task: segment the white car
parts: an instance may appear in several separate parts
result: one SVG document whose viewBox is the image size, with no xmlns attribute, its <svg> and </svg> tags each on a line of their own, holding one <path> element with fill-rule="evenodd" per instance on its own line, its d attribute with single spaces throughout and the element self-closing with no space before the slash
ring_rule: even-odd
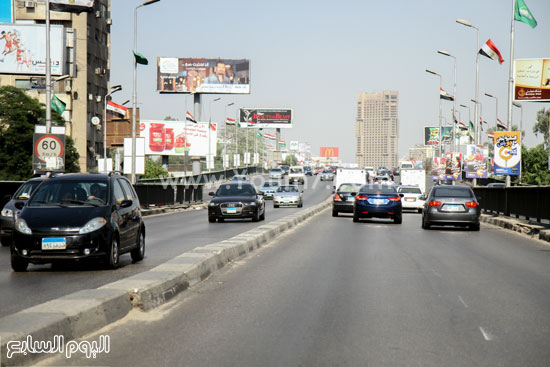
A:
<svg viewBox="0 0 550 367">
<path fill-rule="evenodd" d="M 279 168 L 274 168 L 269 171 L 269 178 L 274 179 L 279 179 L 283 178 L 284 174 L 283 170 Z"/>
<path fill-rule="evenodd" d="M 404 194 L 401 200 L 403 209 L 414 209 L 421 213 L 424 207 L 425 201 L 420 199 L 422 195 L 422 190 L 417 186 L 398 186 L 398 193 Z"/>
<path fill-rule="evenodd" d="M 273 203 L 274 208 L 278 208 L 280 206 L 292 206 L 303 207 L 303 202 L 302 192 L 297 185 L 282 185 L 275 191 Z"/>
</svg>

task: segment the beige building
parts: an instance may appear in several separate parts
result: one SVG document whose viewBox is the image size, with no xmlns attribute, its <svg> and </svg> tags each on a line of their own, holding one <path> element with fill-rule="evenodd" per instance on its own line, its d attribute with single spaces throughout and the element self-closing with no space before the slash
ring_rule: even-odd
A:
<svg viewBox="0 0 550 367">
<path fill-rule="evenodd" d="M 61 42 L 64 54 L 64 63 L 61 74 L 71 77 L 54 84 L 53 93 L 67 105 L 63 117 L 67 122 L 66 134 L 73 138 L 80 157 L 80 171 L 93 171 L 97 166 L 97 157 L 103 156 L 103 137 L 102 133 L 104 102 L 104 97 L 108 94 L 110 67 L 110 0 L 95 0 L 93 12 L 78 14 L 50 11 L 51 26 L 63 26 L 63 40 L 55 39 L 50 42 Z M 0 85 L 12 85 L 26 90 L 29 95 L 38 99 L 45 104 L 45 75 L 25 75 L 25 67 L 21 67 L 15 74 L 0 74 Z M 15 26 L 33 24 L 45 24 L 45 4 L 43 0 L 13 0 Z M 90 122 L 94 116 L 98 116 L 101 122 L 97 127 Z M 52 75 L 52 81 L 60 76 Z"/>
<path fill-rule="evenodd" d="M 383 166 L 387 168 L 397 167 L 398 163 L 398 144 L 399 130 L 398 107 L 398 91 L 382 91 L 384 92 L 367 93 L 363 92 L 359 93 L 357 101 L 356 128 L 356 162 L 361 167 L 370 166 L 379 167 Z"/>
</svg>

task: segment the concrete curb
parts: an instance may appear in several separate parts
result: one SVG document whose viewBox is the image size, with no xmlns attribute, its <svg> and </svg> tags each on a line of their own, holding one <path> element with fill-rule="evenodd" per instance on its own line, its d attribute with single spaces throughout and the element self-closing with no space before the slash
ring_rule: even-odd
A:
<svg viewBox="0 0 550 367">
<path fill-rule="evenodd" d="M 183 212 L 187 211 L 198 210 L 207 208 L 208 203 L 203 202 L 203 203 L 184 204 L 180 205 L 175 205 L 167 206 L 152 208 L 142 209 L 142 216 L 148 216 L 166 213 Z"/>
<path fill-rule="evenodd" d="M 49 355 L 32 353 L 22 354 L 14 354 L 9 361 L 6 357 L 8 341 L 25 341 L 29 336 L 35 341 L 53 341 L 54 336 L 63 335 L 66 342 L 80 338 L 124 317 L 134 308 L 146 311 L 156 308 L 223 267 L 228 263 L 257 249 L 309 218 L 320 213 L 331 206 L 332 197 L 316 206 L 240 234 L 229 239 L 196 248 L 180 255 L 148 271 L 108 284 L 96 289 L 80 291 L 21 311 L 0 319 L 0 366 L 12 366 L 31 363 Z"/>
<path fill-rule="evenodd" d="M 550 230 L 548 226 L 543 224 L 535 223 L 529 221 L 524 219 L 518 219 L 507 217 L 494 216 L 486 214 L 482 214 L 479 221 L 490 224 L 506 229 L 528 235 L 532 237 L 537 238 L 544 241 L 550 242 Z"/>
</svg>

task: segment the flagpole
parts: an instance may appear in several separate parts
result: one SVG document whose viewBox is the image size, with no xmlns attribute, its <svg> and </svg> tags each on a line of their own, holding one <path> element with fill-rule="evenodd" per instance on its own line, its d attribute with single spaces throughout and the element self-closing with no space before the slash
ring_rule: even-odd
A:
<svg viewBox="0 0 550 367">
<path fill-rule="evenodd" d="M 509 72 L 508 95 L 508 107 L 507 126 L 507 130 L 510 131 L 512 126 L 512 104 L 514 91 L 513 89 L 514 77 L 513 79 L 514 49 L 514 27 L 515 19 L 514 21 L 515 13 L 515 6 L 516 0 L 512 0 L 512 12 L 511 21 L 510 44 L 510 57 L 509 61 L 510 63 Z M 506 177 L 506 187 L 509 187 L 511 182 L 511 178 L 509 174 Z"/>
</svg>

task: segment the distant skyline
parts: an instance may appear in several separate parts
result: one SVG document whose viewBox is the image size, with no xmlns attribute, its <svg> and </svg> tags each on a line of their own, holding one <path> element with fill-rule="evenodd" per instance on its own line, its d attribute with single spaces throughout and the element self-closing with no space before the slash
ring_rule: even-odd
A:
<svg viewBox="0 0 550 367">
<path fill-rule="evenodd" d="M 184 120 L 186 110 L 193 112 L 192 95 L 160 95 L 156 90 L 156 57 L 250 58 L 251 93 L 247 95 L 202 95 L 204 117 L 211 105 L 213 120 L 222 121 L 226 104 L 234 102 L 233 106 L 227 107 L 228 116 L 235 117 L 237 107 L 293 108 L 295 128 L 282 131 L 282 139 L 311 142 L 313 155 L 318 155 L 320 146 L 339 146 L 343 161 L 353 162 L 355 150 L 355 115 L 358 92 L 399 91 L 399 115 L 400 123 L 399 156 L 406 154 L 408 148 L 423 142 L 423 126 L 438 125 L 439 103 L 439 79 L 424 70 L 431 69 L 443 75 L 443 88 L 451 94 L 453 89 L 453 59 L 436 53 L 444 49 L 457 57 L 457 105 L 464 104 L 471 107 L 472 120 L 475 81 L 476 33 L 474 29 L 455 23 L 457 18 L 467 19 L 480 29 L 480 47 L 490 38 L 499 49 L 505 61 L 502 65 L 481 55 L 479 90 L 483 118 L 492 126 L 495 121 L 495 99 L 484 96 L 486 92 L 498 98 L 499 118 L 506 122 L 510 42 L 510 28 L 513 0 L 464 0 L 459 2 L 430 0 L 381 2 L 377 1 L 289 1 L 268 2 L 244 0 L 231 2 L 214 0 L 207 3 L 163 0 L 138 10 L 138 51 L 149 59 L 149 66 L 138 65 L 138 104 L 143 119 L 162 119 L 168 115 Z M 113 1 L 111 5 L 111 84 L 123 84 L 124 91 L 117 93 L 117 102 L 132 98 L 133 10 L 144 1 Z M 539 25 L 533 30 L 525 23 L 515 22 L 515 58 L 550 58 L 550 2 L 546 0 L 525 0 Z M 536 138 L 532 132 L 537 110 L 550 107 L 548 103 L 523 103 L 525 142 L 531 147 L 542 142 L 542 137 Z M 452 103 L 443 101 L 443 114 L 450 122 Z M 519 125 L 520 110 L 513 108 L 513 123 Z M 467 121 L 468 109 L 459 107 L 462 121 Z M 223 97 L 218 101 L 210 103 L 216 97 Z"/>
</svg>

